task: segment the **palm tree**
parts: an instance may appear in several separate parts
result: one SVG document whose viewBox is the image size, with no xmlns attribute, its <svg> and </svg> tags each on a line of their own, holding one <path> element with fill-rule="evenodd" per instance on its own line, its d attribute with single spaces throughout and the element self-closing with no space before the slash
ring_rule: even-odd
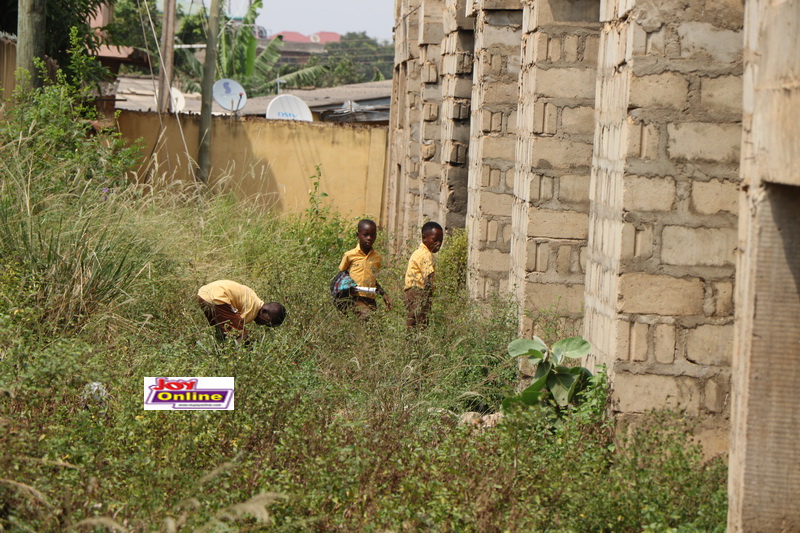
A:
<svg viewBox="0 0 800 533">
<path fill-rule="evenodd" d="M 283 74 L 279 70 L 278 63 L 283 42 L 281 36 L 272 39 L 259 54 L 257 48 L 258 42 L 252 30 L 258 11 L 262 5 L 261 0 L 256 0 L 250 6 L 241 23 L 230 21 L 224 25 L 218 43 L 216 79 L 230 78 L 235 79 L 244 87 L 250 97 L 277 93 L 279 77 L 282 84 L 293 86 L 313 84 L 316 79 L 326 71 L 325 66 L 314 66 Z M 199 82 L 202 78 L 203 65 L 189 49 L 179 49 L 178 53 L 182 54 L 181 66 L 177 67 L 179 80 L 184 89 L 191 92 L 200 92 Z"/>
</svg>

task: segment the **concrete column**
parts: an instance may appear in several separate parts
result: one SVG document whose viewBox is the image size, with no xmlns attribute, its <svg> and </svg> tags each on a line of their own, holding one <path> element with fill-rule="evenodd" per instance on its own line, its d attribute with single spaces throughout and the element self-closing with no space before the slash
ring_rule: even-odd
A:
<svg viewBox="0 0 800 533">
<path fill-rule="evenodd" d="M 510 282 L 520 310 L 520 333 L 543 335 L 557 324 L 562 335 L 579 333 L 582 316 L 589 206 L 589 185 L 594 127 L 594 103 L 599 34 L 599 2 L 592 0 L 526 0 L 523 20 L 522 65 L 520 74 L 519 125 L 514 187 Z"/>
<path fill-rule="evenodd" d="M 747 3 L 747 20 L 745 29 L 744 120 L 744 138 L 741 162 L 743 185 L 740 195 L 740 222 L 739 241 L 742 252 L 738 263 L 735 348 L 733 366 L 733 397 L 729 487 L 728 530 L 734 532 L 800 531 L 800 508 L 794 503 L 800 500 L 800 412 L 797 408 L 797 391 L 800 386 L 800 226 L 800 88 L 796 81 L 800 76 L 800 4 L 796 2 L 775 2 L 752 0 Z"/>
<path fill-rule="evenodd" d="M 589 244 L 585 297 L 585 335 L 593 345 L 593 361 L 607 365 L 614 389 L 614 408 L 625 414 L 639 414 L 651 408 L 676 408 L 701 418 L 698 434 L 709 454 L 727 450 L 730 378 L 733 332 L 733 285 L 735 265 L 739 147 L 741 140 L 742 11 L 736 3 L 666 1 L 655 3 L 642 0 L 602 0 L 600 9 L 601 33 L 596 99 L 597 113 L 590 194 Z"/>
<path fill-rule="evenodd" d="M 443 101 L 441 81 L 442 59 L 442 45 L 444 37 L 443 18 L 445 7 L 444 0 L 423 0 L 420 9 L 419 23 L 420 23 L 419 35 L 421 83 L 420 162 L 419 174 L 420 186 L 420 206 L 417 226 L 421 227 L 424 222 L 438 219 L 439 213 L 442 163 L 441 162 L 441 118 Z"/>
<path fill-rule="evenodd" d="M 419 33 L 420 27 L 419 20 L 421 0 L 396 0 L 395 50 L 395 70 L 393 80 L 392 108 L 390 120 L 390 149 L 386 187 L 387 209 L 386 215 L 387 229 L 392 233 L 392 243 L 396 246 L 402 245 L 410 238 L 416 238 L 422 203 L 419 174 L 421 145 L 420 126 L 422 120 Z"/>
<path fill-rule="evenodd" d="M 522 6 L 520 0 L 477 0 L 473 7 L 475 18 L 475 65 L 474 63 L 469 158 L 467 223 L 468 235 L 468 289 L 471 296 L 481 298 L 497 292 L 507 293 L 510 262 L 511 219 L 513 199 L 518 90 L 522 20 Z"/>
<path fill-rule="evenodd" d="M 472 86 L 474 38 L 474 18 L 466 16 L 467 0 L 447 0 L 443 22 L 445 34 L 442 49 L 443 54 L 441 78 L 442 94 L 441 123 L 441 173 L 438 220 L 446 230 L 465 227 L 466 220 L 468 167 L 467 158 L 470 134 L 470 113 Z"/>
</svg>

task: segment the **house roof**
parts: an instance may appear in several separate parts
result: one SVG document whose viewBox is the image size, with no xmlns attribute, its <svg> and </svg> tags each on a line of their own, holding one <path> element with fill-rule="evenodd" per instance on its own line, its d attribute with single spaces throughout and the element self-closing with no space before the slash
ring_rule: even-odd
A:
<svg viewBox="0 0 800 533">
<path fill-rule="evenodd" d="M 393 80 L 344 85 L 330 88 L 284 90 L 283 93 L 295 95 L 304 101 L 313 112 L 319 113 L 344 107 L 345 102 L 352 102 L 358 106 L 389 108 Z M 154 94 L 157 82 L 148 77 L 119 76 L 116 109 L 135 111 L 155 111 L 157 108 Z M 265 116 L 268 105 L 275 95 L 261 97 L 249 98 L 239 114 L 250 116 Z M 199 114 L 201 106 L 199 93 L 184 94 L 186 104 L 183 113 Z M 214 101 L 211 113 L 218 114 L 229 114 Z"/>
</svg>

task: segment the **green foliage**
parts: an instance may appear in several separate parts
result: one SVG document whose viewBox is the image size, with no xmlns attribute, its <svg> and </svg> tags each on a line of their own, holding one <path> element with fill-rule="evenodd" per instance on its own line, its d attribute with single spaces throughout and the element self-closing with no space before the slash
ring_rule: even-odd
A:
<svg viewBox="0 0 800 533">
<path fill-rule="evenodd" d="M 257 15 L 262 6 L 261 0 L 256 0 L 251 4 L 241 23 L 229 22 L 223 25 L 218 42 L 216 79 L 233 78 L 240 82 L 250 97 L 276 93 L 278 77 L 288 87 L 311 83 L 324 72 L 325 67 L 312 66 L 289 73 L 281 73 L 278 64 L 283 43 L 280 37 L 271 40 L 262 51 L 257 51 L 257 40 L 252 30 Z M 199 93 L 199 84 L 202 78 L 203 66 L 191 50 L 186 49 L 176 50 L 176 65 L 181 83 L 185 89 Z"/>
<path fill-rule="evenodd" d="M 394 65 L 394 44 L 389 42 L 382 42 L 370 37 L 364 32 L 350 32 L 343 35 L 340 42 L 326 44 L 325 53 L 320 58 L 315 57 L 310 60 L 309 65 L 323 65 L 328 69 L 319 79 L 316 86 L 330 87 L 347 84 L 391 79 Z"/>
<path fill-rule="evenodd" d="M 581 337 L 573 337 L 559 340 L 550 348 L 539 338 L 535 336 L 531 339 L 518 339 L 508 344 L 508 354 L 513 358 L 525 357 L 530 365 L 534 366 L 533 382 L 517 396 L 509 398 L 503 402 L 504 409 L 509 409 L 515 402 L 530 406 L 553 403 L 557 412 L 574 402 L 582 391 L 589 385 L 592 374 L 587 368 L 575 366 L 563 366 L 567 359 L 579 359 L 587 355 L 591 348 L 589 343 Z"/>
<path fill-rule="evenodd" d="M 157 7 L 157 0 L 114 0 L 114 17 L 107 29 L 111 43 L 115 45 L 132 47 L 150 54 L 154 62 L 158 64 L 159 60 L 157 52 L 161 35 L 163 18 Z"/>
<path fill-rule="evenodd" d="M 69 62 L 70 36 L 73 28 L 77 33 L 84 49 L 94 50 L 101 44 L 100 37 L 89 25 L 92 16 L 97 13 L 103 4 L 108 3 L 103 0 L 48 0 L 45 19 L 45 28 L 41 30 L 46 32 L 45 52 L 48 57 L 55 59 L 62 68 Z M 0 0 L 0 30 L 12 34 L 16 34 L 18 26 L 18 0 Z"/>
</svg>

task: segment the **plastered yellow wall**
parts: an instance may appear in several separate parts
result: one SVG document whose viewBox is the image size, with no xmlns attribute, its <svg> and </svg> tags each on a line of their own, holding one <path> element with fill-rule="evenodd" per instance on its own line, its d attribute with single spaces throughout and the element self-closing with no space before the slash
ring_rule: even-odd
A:
<svg viewBox="0 0 800 533">
<path fill-rule="evenodd" d="M 328 195 L 324 203 L 335 207 L 345 216 L 370 216 L 380 224 L 388 132 L 387 127 L 268 120 L 257 118 L 214 117 L 212 127 L 210 184 L 220 184 L 243 197 L 260 201 L 274 211 L 282 213 L 300 212 L 308 207 L 308 197 L 316 165 L 321 165 L 322 175 L 320 190 Z M 157 172 L 182 180 L 192 180 L 191 161 L 196 160 L 199 137 L 199 115 L 181 116 L 179 120 L 172 116 L 159 116 L 153 113 L 123 111 L 119 117 L 120 132 L 130 141 L 142 138 L 144 160 L 151 170 L 157 164 Z"/>
</svg>

